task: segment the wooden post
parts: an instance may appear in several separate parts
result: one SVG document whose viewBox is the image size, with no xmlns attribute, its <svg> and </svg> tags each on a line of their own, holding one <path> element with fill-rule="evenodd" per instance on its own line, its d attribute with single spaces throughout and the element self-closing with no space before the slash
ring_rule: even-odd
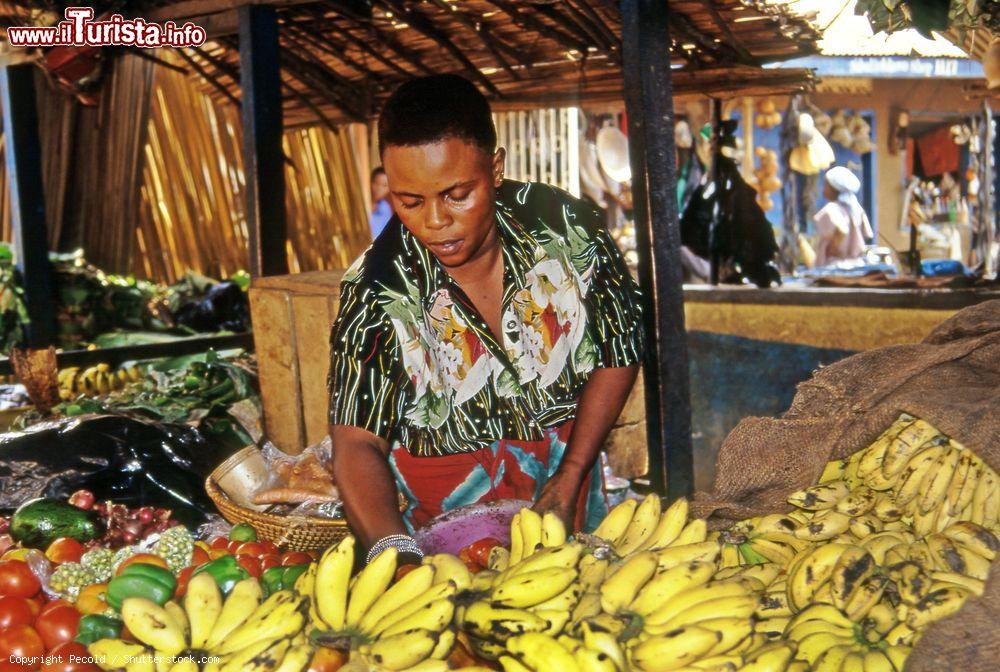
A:
<svg viewBox="0 0 1000 672">
<path fill-rule="evenodd" d="M 31 348 L 43 348 L 53 344 L 56 334 L 51 267 L 48 258 L 48 240 L 45 215 L 40 142 L 33 64 L 0 66 L 0 86 L 3 108 L 3 129 L 7 140 L 6 163 L 10 187 L 11 219 L 16 264 L 21 274 L 24 291 L 24 298 L 30 322 L 25 326 L 27 346 Z"/>
<path fill-rule="evenodd" d="M 283 127 L 278 30 L 276 8 L 266 5 L 246 5 L 239 8 L 240 79 L 242 92 L 243 152 L 247 199 L 247 218 L 250 258 L 250 273 L 252 277 L 287 274 L 285 184 L 282 138 Z"/>
<path fill-rule="evenodd" d="M 622 0 L 624 82 L 632 168 L 640 283 L 643 289 L 648 348 L 644 368 L 651 486 L 672 499 L 692 493 L 694 484 L 688 358 L 684 319 L 680 229 L 677 209 L 673 103 L 669 45 L 669 7 L 663 0 Z"/>
</svg>

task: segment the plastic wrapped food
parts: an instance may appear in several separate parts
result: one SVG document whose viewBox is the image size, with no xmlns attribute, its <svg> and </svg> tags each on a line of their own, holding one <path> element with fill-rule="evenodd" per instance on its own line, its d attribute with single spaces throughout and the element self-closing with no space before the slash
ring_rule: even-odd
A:
<svg viewBox="0 0 1000 672">
<path fill-rule="evenodd" d="M 328 436 L 319 444 L 311 446 L 297 456 L 291 456 L 277 449 L 273 444 L 267 443 L 261 451 L 267 464 L 269 477 L 255 492 L 252 499 L 253 503 L 258 505 L 277 504 L 315 504 L 339 502 L 339 495 L 327 466 L 330 462 L 332 443 Z"/>
</svg>

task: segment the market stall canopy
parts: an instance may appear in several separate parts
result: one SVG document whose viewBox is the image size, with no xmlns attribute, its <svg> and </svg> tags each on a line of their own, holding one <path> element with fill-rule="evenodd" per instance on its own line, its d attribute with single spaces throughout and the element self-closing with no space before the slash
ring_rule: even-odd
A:
<svg viewBox="0 0 1000 672">
<path fill-rule="evenodd" d="M 286 125 L 371 119 L 381 102 L 402 80 L 423 74 L 453 72 L 474 80 L 498 109 L 565 105 L 622 100 L 620 5 L 614 0 L 549 0 L 534 2 L 507 0 L 344 0 L 333 2 L 275 0 L 279 15 Z M 812 75 L 806 70 L 763 71 L 761 64 L 815 54 L 817 33 L 807 20 L 781 7 L 758 0 L 678 0 L 670 2 L 675 95 L 694 93 L 717 96 L 787 93 L 809 87 Z M 247 3 L 236 0 L 189 0 L 174 2 L 129 3 L 128 11 L 153 21 L 190 19 L 207 30 L 211 40 L 201 48 L 180 51 L 187 67 L 201 76 L 212 96 L 234 102 L 240 99 L 236 6 Z M 22 26 L 33 8 L 51 9 L 51 2 L 0 2 L 0 23 Z"/>
</svg>

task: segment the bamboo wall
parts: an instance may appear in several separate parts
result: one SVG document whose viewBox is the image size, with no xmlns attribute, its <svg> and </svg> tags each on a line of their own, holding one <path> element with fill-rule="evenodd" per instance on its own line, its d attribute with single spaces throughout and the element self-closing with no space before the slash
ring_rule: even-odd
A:
<svg viewBox="0 0 1000 672">
<path fill-rule="evenodd" d="M 240 112 L 234 105 L 216 102 L 204 94 L 190 78 L 164 68 L 156 69 L 142 189 L 143 205 L 136 234 L 138 249 L 132 269 L 137 275 L 173 280 L 188 268 L 220 278 L 247 267 L 248 253 L 242 161 Z M 368 178 L 363 178 L 347 126 L 335 132 L 322 126 L 286 131 L 284 138 L 286 162 L 286 200 L 289 269 L 293 272 L 345 268 L 370 242 L 365 201 Z"/>
<path fill-rule="evenodd" d="M 240 110 L 234 105 L 213 101 L 200 90 L 194 78 L 128 54 L 117 59 L 102 83 L 102 102 L 98 108 L 84 108 L 70 96 L 53 89 L 40 74 L 37 80 L 48 228 L 51 248 L 62 251 L 83 247 L 87 258 L 109 272 L 127 273 L 171 283 L 189 269 L 222 278 L 248 266 L 248 253 L 244 208 Z M 365 148 L 356 148 L 352 140 L 363 136 L 344 126 L 336 131 L 320 126 L 285 132 L 289 268 L 294 272 L 347 267 L 369 244 L 366 201 L 368 182 L 361 165 Z M 5 166 L 0 163 L 0 239 L 11 241 L 9 190 Z M 0 161 L 5 143 L 0 133 Z"/>
</svg>

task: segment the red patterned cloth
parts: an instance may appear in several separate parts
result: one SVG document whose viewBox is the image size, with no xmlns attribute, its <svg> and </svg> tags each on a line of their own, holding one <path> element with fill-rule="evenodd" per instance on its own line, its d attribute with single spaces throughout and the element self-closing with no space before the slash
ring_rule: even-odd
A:
<svg viewBox="0 0 1000 672">
<path fill-rule="evenodd" d="M 389 456 L 398 486 L 411 503 L 403 517 L 411 530 L 421 527 L 438 515 L 459 506 L 502 499 L 521 499 L 535 501 L 545 483 L 561 462 L 573 424 L 572 420 L 546 430 L 544 439 L 537 441 L 501 440 L 488 447 L 473 452 L 433 457 L 416 457 L 397 443 Z M 599 463 L 585 481 L 578 496 L 575 529 L 592 530 L 608 510 L 602 474 Z"/>
</svg>

